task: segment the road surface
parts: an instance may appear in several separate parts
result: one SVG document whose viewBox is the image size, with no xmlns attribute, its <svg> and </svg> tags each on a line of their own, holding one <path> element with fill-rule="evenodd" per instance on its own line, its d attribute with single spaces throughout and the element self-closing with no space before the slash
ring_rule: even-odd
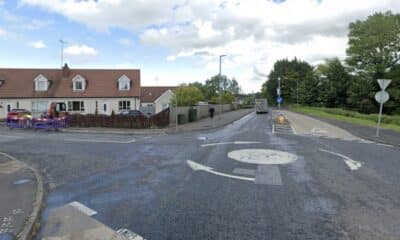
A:
<svg viewBox="0 0 400 240">
<path fill-rule="evenodd" d="M 357 139 L 339 139 L 316 135 L 297 134 L 289 127 L 272 126 L 271 115 L 257 115 L 253 113 L 223 128 L 200 132 L 145 136 L 57 133 L 0 130 L 0 151 L 10 154 L 41 170 L 46 180 L 48 191 L 46 209 L 43 218 L 43 224 L 50 209 L 75 201 L 79 202 L 96 211 L 95 218 L 114 229 L 127 228 L 149 239 L 400 239 L 400 160 L 400 149 Z"/>
</svg>

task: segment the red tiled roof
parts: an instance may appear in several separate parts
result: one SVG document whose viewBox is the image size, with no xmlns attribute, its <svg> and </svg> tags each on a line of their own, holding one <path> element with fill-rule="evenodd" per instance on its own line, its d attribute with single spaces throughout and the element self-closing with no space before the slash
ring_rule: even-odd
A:
<svg viewBox="0 0 400 240">
<path fill-rule="evenodd" d="M 61 97 L 65 98 L 74 97 L 122 97 L 140 97 L 140 70 L 87 69 L 69 69 L 67 76 L 61 69 L 24 69 L 0 68 L 0 79 L 5 81 L 0 87 L 0 98 L 38 98 Z M 41 74 L 50 81 L 48 91 L 43 92 L 35 91 L 34 79 Z M 72 79 L 79 74 L 86 79 L 86 87 L 85 91 L 79 92 L 73 92 Z M 118 84 L 118 79 L 125 74 L 131 81 L 131 89 L 128 91 L 119 91 Z"/>
<path fill-rule="evenodd" d="M 164 93 L 169 90 L 173 91 L 176 87 L 169 86 L 166 86 L 162 87 L 141 87 L 141 102 L 153 102 L 158 98 Z"/>
</svg>

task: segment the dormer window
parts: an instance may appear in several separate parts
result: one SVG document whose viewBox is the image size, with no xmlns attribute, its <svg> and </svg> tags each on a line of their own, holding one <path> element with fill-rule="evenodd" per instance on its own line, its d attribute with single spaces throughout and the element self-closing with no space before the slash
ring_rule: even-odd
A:
<svg viewBox="0 0 400 240">
<path fill-rule="evenodd" d="M 80 75 L 75 76 L 72 80 L 73 84 L 73 91 L 84 91 L 86 87 L 86 82 L 85 78 L 84 78 Z"/>
<path fill-rule="evenodd" d="M 48 79 L 41 74 L 34 79 L 35 86 L 35 90 L 38 91 L 47 91 L 48 89 L 49 83 Z"/>
<path fill-rule="evenodd" d="M 129 91 L 131 88 L 131 80 L 125 75 L 121 76 L 118 80 L 118 87 L 120 91 Z"/>
</svg>

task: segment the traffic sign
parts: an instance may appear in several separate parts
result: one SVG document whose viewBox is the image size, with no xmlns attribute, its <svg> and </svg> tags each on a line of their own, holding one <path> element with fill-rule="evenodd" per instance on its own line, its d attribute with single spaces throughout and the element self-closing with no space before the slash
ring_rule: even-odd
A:
<svg viewBox="0 0 400 240">
<path fill-rule="evenodd" d="M 277 95 L 280 96 L 281 94 L 281 89 L 279 88 L 277 88 Z"/>
<path fill-rule="evenodd" d="M 283 102 L 283 98 L 282 97 L 278 97 L 277 99 L 277 103 L 280 104 Z"/>
<path fill-rule="evenodd" d="M 382 104 L 386 103 L 389 99 L 390 98 L 388 92 L 387 92 L 383 90 L 378 92 L 377 92 L 375 96 L 375 100 L 379 103 Z"/>
<path fill-rule="evenodd" d="M 379 85 L 382 91 L 383 90 L 384 90 L 388 87 L 392 80 L 386 79 L 379 79 L 377 80 Z"/>
</svg>

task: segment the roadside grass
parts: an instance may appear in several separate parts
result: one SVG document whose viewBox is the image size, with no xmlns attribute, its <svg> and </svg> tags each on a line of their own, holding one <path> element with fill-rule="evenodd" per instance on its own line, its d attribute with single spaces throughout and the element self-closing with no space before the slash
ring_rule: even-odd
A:
<svg viewBox="0 0 400 240">
<path fill-rule="evenodd" d="M 290 110 L 295 112 L 308 114 L 314 116 L 331 119 L 334 119 L 356 124 L 367 126 L 375 127 L 377 123 L 378 118 L 378 114 L 363 114 L 353 111 L 336 108 L 311 107 L 305 106 L 294 106 L 290 106 Z M 398 115 L 394 116 L 384 115 L 382 117 L 382 122 L 381 126 L 382 128 L 394 130 L 400 132 L 400 116 Z"/>
</svg>

